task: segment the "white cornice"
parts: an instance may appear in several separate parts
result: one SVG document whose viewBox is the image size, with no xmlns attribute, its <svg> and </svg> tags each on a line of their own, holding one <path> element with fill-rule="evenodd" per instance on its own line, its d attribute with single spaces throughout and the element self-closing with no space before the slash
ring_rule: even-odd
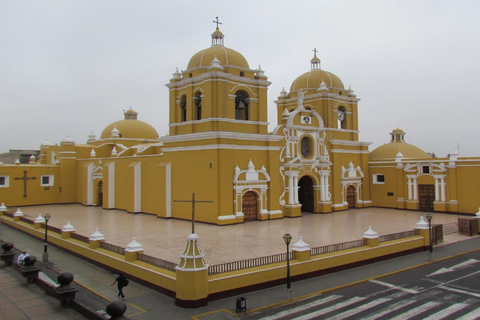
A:
<svg viewBox="0 0 480 320">
<path fill-rule="evenodd" d="M 371 153 L 367 150 L 353 150 L 335 149 L 331 149 L 330 151 L 333 153 L 343 153 L 360 154 L 368 154 Z"/>
<path fill-rule="evenodd" d="M 171 142 L 175 142 L 194 141 L 212 139 L 228 139 L 250 141 L 272 141 L 276 142 L 281 140 L 285 137 L 282 136 L 269 134 L 266 135 L 262 134 L 253 134 L 233 132 L 217 131 L 219 132 L 207 132 L 187 134 L 178 135 L 170 136 L 165 136 L 161 138 L 162 142 L 166 143 Z M 165 150 L 164 148 L 161 150 Z"/>
<path fill-rule="evenodd" d="M 183 147 L 163 148 L 162 151 L 167 152 L 195 151 L 204 150 L 217 150 L 221 149 L 232 150 L 239 150 L 262 151 L 279 151 L 282 147 L 275 147 L 253 146 L 240 145 L 224 144 L 215 144 L 211 145 L 205 145 L 193 146 Z"/>
<path fill-rule="evenodd" d="M 171 90 L 175 89 L 180 90 L 186 88 L 193 85 L 197 85 L 213 81 L 223 81 L 236 84 L 241 83 L 245 85 L 258 86 L 264 86 L 266 89 L 271 83 L 270 81 L 258 79 L 253 79 L 237 76 L 229 73 L 214 71 L 216 72 L 207 72 L 199 75 L 193 78 L 187 78 L 180 81 L 164 84 Z"/>
<path fill-rule="evenodd" d="M 340 95 L 333 93 L 317 93 L 319 94 L 314 94 L 306 96 L 305 95 L 304 104 L 315 101 L 328 100 L 333 100 L 333 101 L 346 103 L 347 102 L 357 102 L 361 100 L 362 99 L 357 98 Z M 281 99 L 273 101 L 277 104 L 282 103 L 282 105 L 289 104 L 296 104 L 298 100 L 298 96 L 293 98 Z"/>
<path fill-rule="evenodd" d="M 269 124 L 268 122 L 254 121 L 250 121 L 240 120 L 225 118 L 204 118 L 206 119 L 196 120 L 190 120 L 182 122 L 173 123 L 169 123 L 168 126 L 171 127 L 178 127 L 190 125 L 195 124 L 200 124 L 210 122 L 224 122 L 241 124 L 254 125 L 261 125 L 268 126 Z M 163 141 L 163 137 L 159 139 Z"/>
<path fill-rule="evenodd" d="M 353 146 L 367 146 L 367 147 L 373 143 L 371 142 L 352 141 L 346 140 L 330 139 L 329 142 L 333 145 Z"/>
</svg>

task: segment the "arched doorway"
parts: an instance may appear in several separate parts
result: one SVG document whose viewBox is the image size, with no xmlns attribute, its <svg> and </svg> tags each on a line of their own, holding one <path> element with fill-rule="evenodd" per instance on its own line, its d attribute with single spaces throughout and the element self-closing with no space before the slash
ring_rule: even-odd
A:
<svg viewBox="0 0 480 320">
<path fill-rule="evenodd" d="M 419 206 L 421 211 L 424 211 L 429 212 L 434 211 L 435 191 L 435 186 L 433 185 L 420 184 L 419 186 L 418 184 L 419 200 Z"/>
<path fill-rule="evenodd" d="M 314 212 L 314 200 L 313 181 L 310 177 L 306 176 L 304 176 L 299 180 L 298 185 L 299 186 L 298 193 L 298 197 L 299 201 L 302 205 L 302 206 L 301 210 L 305 212 Z"/>
<path fill-rule="evenodd" d="M 257 220 L 257 195 L 256 193 L 252 191 L 248 191 L 243 195 L 242 202 L 242 211 L 244 215 L 244 221 L 248 221 Z"/>
<path fill-rule="evenodd" d="M 103 206 L 103 181 L 100 181 L 98 184 L 98 204 L 99 206 Z"/>
<path fill-rule="evenodd" d="M 346 200 L 348 204 L 348 208 L 355 208 L 355 204 L 356 200 L 355 201 L 356 195 L 356 190 L 355 186 L 351 185 L 347 187 L 346 194 Z"/>
</svg>

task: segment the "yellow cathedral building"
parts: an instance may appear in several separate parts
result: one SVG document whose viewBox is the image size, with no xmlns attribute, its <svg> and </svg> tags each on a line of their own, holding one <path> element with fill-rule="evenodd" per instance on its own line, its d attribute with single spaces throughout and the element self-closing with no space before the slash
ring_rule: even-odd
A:
<svg viewBox="0 0 480 320">
<path fill-rule="evenodd" d="M 151 125 L 137 119 L 138 113 L 132 109 L 124 111 L 124 119 L 108 124 L 99 137 L 91 134 L 84 145 L 67 138 L 57 145 L 47 141 L 42 143 L 39 159 L 32 156 L 29 164 L 0 164 L 0 201 L 9 206 L 74 203 L 155 215 L 161 218 L 191 219 L 191 208 L 175 200 L 192 200 L 192 193 L 199 201 L 209 201 L 196 206 L 196 220 L 219 225 L 242 223 L 246 221 L 301 217 L 303 212 L 326 213 L 372 206 L 414 210 L 474 214 L 480 205 L 477 195 L 480 189 L 480 158 L 461 158 L 456 152 L 445 158 L 435 158 L 405 141 L 405 132 L 399 129 L 392 130 L 391 142 L 369 152 L 369 142 L 359 141 L 358 104 L 360 99 L 333 73 L 323 70 L 316 52 L 310 62 L 310 69 L 293 80 L 288 93 L 284 89 L 275 102 L 277 107 L 277 127 L 268 133 L 267 109 L 269 81 L 262 68 L 252 70 L 243 54 L 224 46 L 224 36 L 217 26 L 211 37 L 211 46 L 194 54 L 183 72 L 176 71 L 167 85 L 169 92 L 169 135 L 161 137 Z"/>
</svg>

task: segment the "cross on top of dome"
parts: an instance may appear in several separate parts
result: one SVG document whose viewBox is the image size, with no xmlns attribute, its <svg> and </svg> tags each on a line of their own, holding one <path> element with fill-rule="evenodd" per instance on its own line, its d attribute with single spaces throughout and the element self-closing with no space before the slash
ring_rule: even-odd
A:
<svg viewBox="0 0 480 320">
<path fill-rule="evenodd" d="M 317 56 L 316 53 L 318 52 L 316 48 L 315 47 L 312 51 L 314 52 L 314 56 L 311 61 L 311 70 L 321 69 L 320 66 L 321 61 L 320 60 Z"/>
<path fill-rule="evenodd" d="M 218 20 L 218 15 L 216 18 L 216 21 L 212 21 L 217 25 L 216 29 L 212 34 L 212 46 L 223 46 L 223 42 L 224 37 L 223 33 L 219 30 L 219 24 L 223 24 Z"/>
</svg>

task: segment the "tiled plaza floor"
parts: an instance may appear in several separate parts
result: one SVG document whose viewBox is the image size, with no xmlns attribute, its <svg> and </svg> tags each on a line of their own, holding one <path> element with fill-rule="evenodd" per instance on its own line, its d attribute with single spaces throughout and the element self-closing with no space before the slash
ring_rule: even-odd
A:
<svg viewBox="0 0 480 320">
<path fill-rule="evenodd" d="M 380 235 L 412 230 L 424 212 L 420 212 L 380 208 L 364 208 L 326 214 L 315 214 L 305 213 L 303 217 L 263 221 L 255 221 L 229 226 L 219 226 L 201 223 L 196 223 L 196 232 L 200 239 L 201 249 L 206 253 L 206 260 L 210 265 L 270 255 L 284 252 L 286 247 L 282 238 L 285 233 L 290 233 L 293 237 L 292 243 L 297 242 L 300 235 L 311 248 L 331 244 L 360 239 L 369 226 Z M 97 229 L 106 236 L 106 242 L 125 247 L 134 237 L 144 248 L 145 254 L 157 257 L 173 262 L 178 262 L 179 256 L 184 249 L 186 239 L 191 231 L 191 222 L 172 219 L 163 219 L 149 214 L 131 214 L 118 210 L 104 210 L 99 207 L 88 207 L 77 204 L 63 205 L 30 206 L 21 208 L 25 215 L 32 219 L 48 213 L 52 216 L 48 224 L 61 228 L 69 221 L 75 227 L 78 234 L 89 236 Z M 449 214 L 433 213 L 432 223 L 439 224 L 457 222 L 459 216 Z"/>
</svg>

